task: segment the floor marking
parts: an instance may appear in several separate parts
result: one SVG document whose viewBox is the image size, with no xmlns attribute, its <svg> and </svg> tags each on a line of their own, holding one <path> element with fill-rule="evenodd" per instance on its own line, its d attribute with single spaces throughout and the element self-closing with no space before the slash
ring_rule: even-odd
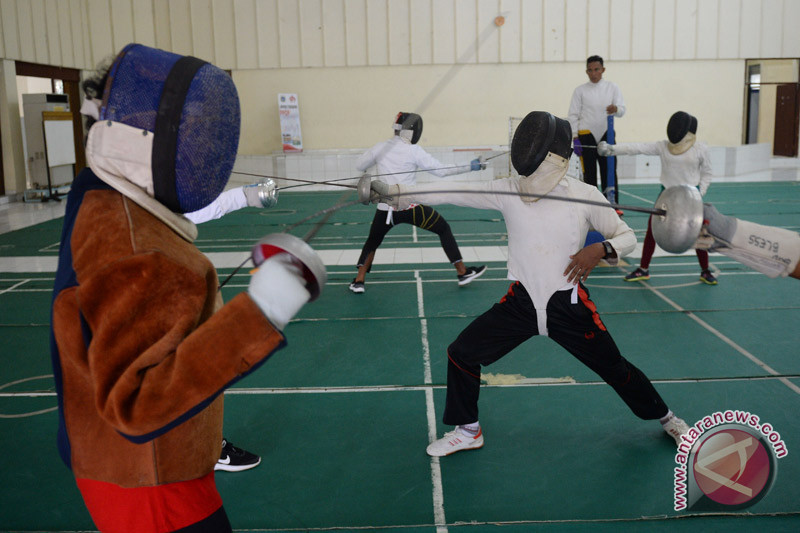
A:
<svg viewBox="0 0 800 533">
<path fill-rule="evenodd" d="M 29 279 L 25 279 L 17 283 L 6 289 L 0 290 L 0 295 L 7 293 L 12 291 L 21 285 L 22 285 L 30 281 Z M 49 290 L 52 291 L 52 289 Z"/>
<path fill-rule="evenodd" d="M 57 405 L 53 407 L 31 412 L 12 414 L 6 414 L 0 413 L 0 419 L 24 418 L 46 413 L 56 410 L 58 407 Z M 51 373 L 47 375 L 43 375 L 24 378 L 0 385 L 0 390 L 18 384 L 39 379 L 50 379 L 54 377 Z M 0 397 L 44 397 L 55 396 L 55 393 L 33 393 L 3 393 Z"/>
<path fill-rule="evenodd" d="M 743 513 L 728 512 L 706 513 L 686 513 L 672 516 L 662 515 L 618 518 L 557 519 L 525 520 L 511 521 L 507 520 L 456 522 L 450 525 L 457 527 L 473 528 L 477 526 L 489 526 L 494 530 L 507 526 L 538 525 L 545 525 L 618 524 L 649 522 L 668 523 L 683 522 L 694 519 L 732 517 L 741 520 L 748 518 L 758 518 L 791 517 L 800 516 L 800 512 L 794 511 L 787 512 Z M 434 524 L 401 524 L 399 525 L 352 526 L 330 526 L 314 527 L 248 530 L 233 529 L 233 531 L 256 531 L 265 533 L 292 532 L 322 532 L 346 530 L 351 531 L 370 531 L 416 529 L 437 527 L 437 531 L 447 531 L 446 526 L 442 529 Z M 71 531 L 62 533 L 80 533 Z M 489 530 L 485 528 L 481 531 Z"/>
<path fill-rule="evenodd" d="M 685 312 L 687 316 L 716 336 L 721 340 L 762 368 L 767 372 L 774 376 L 780 376 L 780 374 L 747 350 L 742 347 L 696 315 L 693 312 L 684 310 L 683 308 L 646 282 L 640 282 L 661 299 L 678 311 Z M 800 388 L 785 377 L 777 377 L 781 382 L 796 393 L 800 394 Z"/>
<path fill-rule="evenodd" d="M 233 387 L 225 390 L 224 394 L 231 396 L 258 396 L 296 394 L 331 394 L 354 393 L 395 392 L 412 392 L 440 390 L 446 390 L 446 384 L 430 384 L 428 385 L 379 385 L 324 387 L 303 387 L 271 388 L 267 387 L 239 388 Z M 680 384 L 777 380 L 800 379 L 800 374 L 783 375 L 691 378 L 671 379 L 654 379 L 650 381 L 655 384 Z M 485 388 L 523 388 L 573 386 L 608 386 L 604 381 L 591 381 L 581 382 L 564 380 L 560 378 L 540 378 L 512 384 L 481 384 Z M 37 392 L 14 392 L 0 393 L 0 398 L 31 398 L 56 397 L 56 392 L 35 391 Z"/>
<path fill-rule="evenodd" d="M 438 533 L 443 533 L 447 531 L 444 504 L 442 478 L 440 463 L 438 457 L 431 457 L 430 462 L 432 485 L 432 494 L 434 518 Z M 427 321 L 424 310 L 423 284 L 418 271 L 414 272 L 416 281 L 418 305 L 418 312 L 421 328 L 421 338 L 423 350 L 424 376 L 424 383 L 429 386 L 432 382 L 432 377 L 430 361 L 430 349 L 428 339 Z M 428 428 L 429 442 L 433 442 L 437 437 L 437 432 L 433 394 L 432 388 L 428 387 L 426 391 L 426 412 Z"/>
<path fill-rule="evenodd" d="M 646 203 L 645 204 L 649 205 L 653 205 L 655 203 L 649 199 L 633 194 L 624 190 L 619 190 L 619 194 L 623 194 L 642 201 Z"/>
</svg>

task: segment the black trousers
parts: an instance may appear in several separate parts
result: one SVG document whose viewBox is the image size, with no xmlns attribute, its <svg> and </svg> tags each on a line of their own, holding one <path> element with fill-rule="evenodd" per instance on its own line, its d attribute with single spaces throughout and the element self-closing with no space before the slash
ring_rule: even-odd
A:
<svg viewBox="0 0 800 533">
<path fill-rule="evenodd" d="M 392 212 L 393 224 L 386 224 L 387 211 L 376 210 L 370 229 L 369 235 L 360 255 L 358 262 L 359 267 L 365 264 L 367 257 L 379 247 L 385 236 L 395 225 L 403 223 L 413 225 L 425 230 L 433 232 L 439 236 L 442 247 L 450 262 L 455 263 L 462 259 L 460 251 L 447 221 L 435 210 L 429 206 L 417 205 L 410 209 Z"/>
<path fill-rule="evenodd" d="M 607 157 L 599 156 L 596 149 L 587 146 L 596 146 L 598 142 L 591 133 L 588 134 L 580 134 L 579 139 L 583 147 L 581 158 L 585 183 L 597 186 L 597 169 L 598 163 L 600 168 L 601 184 L 601 190 L 605 197 L 608 186 L 608 178 Z M 618 204 L 619 183 L 617 179 L 616 162 L 616 157 L 614 157 L 615 161 L 614 170 L 614 188 L 615 186 L 614 202 Z M 604 134 L 600 141 L 606 141 L 606 134 Z"/>
<path fill-rule="evenodd" d="M 175 533 L 225 533 L 232 532 L 232 528 L 223 506 L 205 519 L 191 525 L 175 531 Z"/>
<path fill-rule="evenodd" d="M 500 359 L 527 339 L 539 334 L 533 301 L 521 283 L 515 281 L 501 301 L 473 321 L 448 348 L 448 368 L 446 401 L 443 422 L 448 425 L 462 425 L 477 421 L 481 366 L 486 366 Z M 668 408 L 645 374 L 623 357 L 599 316 L 584 286 L 579 285 L 579 300 L 575 305 L 570 302 L 571 291 L 557 291 L 547 304 L 548 324 L 548 335 L 599 376 L 614 389 L 635 415 L 643 419 L 656 419 L 667 415 Z"/>
</svg>

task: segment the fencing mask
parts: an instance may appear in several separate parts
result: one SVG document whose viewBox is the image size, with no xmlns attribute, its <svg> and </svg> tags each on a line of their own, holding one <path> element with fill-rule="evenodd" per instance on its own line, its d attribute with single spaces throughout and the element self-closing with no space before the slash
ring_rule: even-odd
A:
<svg viewBox="0 0 800 533">
<path fill-rule="evenodd" d="M 396 134 L 404 138 L 412 144 L 416 144 L 420 139 L 423 127 L 423 122 L 421 116 L 415 113 L 399 112 L 393 125 Z"/>
<path fill-rule="evenodd" d="M 687 151 L 695 142 L 697 127 L 698 123 L 696 117 L 682 111 L 678 111 L 670 117 L 667 127 L 667 136 L 669 141 L 668 148 L 673 155 L 679 155 Z"/>
<path fill-rule="evenodd" d="M 230 76 L 220 69 L 202 60 L 189 56 L 183 56 L 137 44 L 130 44 L 119 53 L 109 70 L 98 121 L 91 128 L 87 145 L 87 158 L 90 166 L 103 180 L 134 199 L 143 192 L 173 212 L 184 213 L 198 210 L 212 202 L 223 190 L 230 176 L 237 152 L 240 129 L 240 110 L 237 92 Z M 131 189 L 131 182 L 141 190 Z"/>
<path fill-rule="evenodd" d="M 520 188 L 523 193 L 543 195 L 551 191 L 566 173 L 572 150 L 571 142 L 572 136 L 569 122 L 544 111 L 535 111 L 530 113 L 520 122 L 513 136 L 510 155 L 513 166 L 520 175 Z M 523 202 L 530 203 L 537 201 L 538 197 L 523 197 Z"/>
</svg>

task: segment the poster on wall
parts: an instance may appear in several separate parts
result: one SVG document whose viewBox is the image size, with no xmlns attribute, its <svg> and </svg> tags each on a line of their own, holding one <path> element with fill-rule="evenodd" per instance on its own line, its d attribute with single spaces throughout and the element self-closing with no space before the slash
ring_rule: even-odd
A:
<svg viewBox="0 0 800 533">
<path fill-rule="evenodd" d="M 297 94 L 287 93 L 279 93 L 278 98 L 280 122 L 283 152 L 302 152 L 302 137 L 300 123 L 299 106 Z"/>
</svg>

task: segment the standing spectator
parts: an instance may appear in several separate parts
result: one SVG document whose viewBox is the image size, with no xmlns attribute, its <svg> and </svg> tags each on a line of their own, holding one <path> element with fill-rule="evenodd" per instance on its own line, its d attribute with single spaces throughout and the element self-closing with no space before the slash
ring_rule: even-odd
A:
<svg viewBox="0 0 800 533">
<path fill-rule="evenodd" d="M 588 57 L 586 72 L 590 81 L 579 86 L 574 90 L 569 108 L 568 117 L 572 130 L 574 153 L 581 158 L 585 183 L 597 186 L 597 165 L 600 165 L 601 189 L 605 195 L 608 185 L 607 158 L 598 154 L 596 148 L 599 142 L 607 140 L 607 115 L 621 117 L 627 112 L 621 91 L 615 83 L 602 79 L 605 69 L 602 57 L 595 55 Z M 613 178 L 615 186 L 614 202 L 618 203 L 618 184 L 615 165 Z"/>
</svg>

